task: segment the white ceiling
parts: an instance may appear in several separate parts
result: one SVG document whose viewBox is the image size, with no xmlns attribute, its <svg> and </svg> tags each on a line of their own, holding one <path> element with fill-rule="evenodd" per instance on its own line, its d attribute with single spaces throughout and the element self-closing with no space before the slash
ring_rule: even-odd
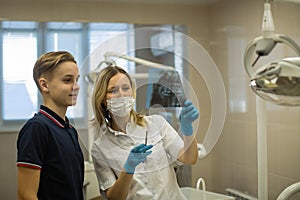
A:
<svg viewBox="0 0 300 200">
<path fill-rule="evenodd" d="M 188 5 L 205 5 L 215 3 L 219 1 L 220 0 L 64 0 L 62 1 L 73 2 L 97 2 L 117 3 L 135 3 L 152 4 L 169 4 Z"/>
<path fill-rule="evenodd" d="M 61 2 L 63 1 L 68 2 L 90 2 L 117 3 L 132 3 L 151 4 L 168 4 L 187 5 L 207 5 L 216 3 L 220 1 L 227 1 L 225 0 L 55 0 Z M 271 2 L 278 2 L 283 3 L 281 2 L 295 3 L 300 4 L 300 0 L 269 0 Z M 47 0 L 43 0 L 45 1 Z"/>
</svg>

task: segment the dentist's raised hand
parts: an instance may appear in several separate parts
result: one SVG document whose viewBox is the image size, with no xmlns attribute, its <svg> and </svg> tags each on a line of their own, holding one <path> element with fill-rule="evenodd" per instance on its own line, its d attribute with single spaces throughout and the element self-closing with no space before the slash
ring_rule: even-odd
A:
<svg viewBox="0 0 300 200">
<path fill-rule="evenodd" d="M 180 116 L 180 125 L 181 133 L 186 136 L 190 136 L 193 134 L 193 130 L 192 123 L 193 122 L 198 118 L 200 114 L 197 108 L 193 105 L 191 101 L 187 100 L 186 100 L 183 105 L 183 107 Z"/>
<path fill-rule="evenodd" d="M 139 144 L 132 149 L 131 150 L 129 155 L 124 165 L 124 171 L 129 174 L 134 174 L 135 170 L 135 169 L 137 166 L 139 164 L 146 161 L 147 156 L 151 154 L 152 152 L 150 149 L 154 146 L 152 145 Z"/>
</svg>

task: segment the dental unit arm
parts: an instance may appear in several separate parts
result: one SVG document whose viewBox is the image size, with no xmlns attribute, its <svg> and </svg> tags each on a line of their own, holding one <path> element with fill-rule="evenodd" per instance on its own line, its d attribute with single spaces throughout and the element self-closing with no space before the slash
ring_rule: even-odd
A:
<svg viewBox="0 0 300 200">
<path fill-rule="evenodd" d="M 114 52 L 108 52 L 106 53 L 105 53 L 104 57 L 106 61 L 110 62 L 113 60 L 109 57 L 115 57 L 124 59 L 130 61 L 140 64 L 145 65 L 145 66 L 159 69 L 168 70 L 175 70 L 174 67 L 169 66 L 153 62 L 149 61 L 139 58 L 129 56 Z"/>
<path fill-rule="evenodd" d="M 112 57 L 125 59 L 126 60 L 150 67 L 165 70 L 175 70 L 173 67 L 149 61 L 139 58 L 129 56 L 125 55 L 115 52 L 106 52 L 104 56 L 105 60 L 100 62 L 96 68 L 86 75 L 85 76 L 85 80 L 89 83 L 93 84 L 99 72 L 102 68 L 102 65 L 105 64 L 108 66 L 109 65 L 116 65 L 116 63 L 114 59 L 112 59 Z M 137 74 L 131 74 L 132 77 L 136 79 L 140 79 L 139 78 L 143 79 L 148 78 L 148 74 L 139 73 Z"/>
</svg>

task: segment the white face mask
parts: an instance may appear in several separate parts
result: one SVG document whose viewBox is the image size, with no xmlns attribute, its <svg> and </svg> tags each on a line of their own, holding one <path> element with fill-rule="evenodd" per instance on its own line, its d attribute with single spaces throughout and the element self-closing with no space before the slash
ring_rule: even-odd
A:
<svg viewBox="0 0 300 200">
<path fill-rule="evenodd" d="M 130 112 L 133 108 L 135 101 L 136 100 L 132 97 L 119 97 L 121 98 L 116 98 L 108 99 L 107 102 L 107 108 L 112 114 L 116 116 L 123 117 L 129 114 Z"/>
</svg>

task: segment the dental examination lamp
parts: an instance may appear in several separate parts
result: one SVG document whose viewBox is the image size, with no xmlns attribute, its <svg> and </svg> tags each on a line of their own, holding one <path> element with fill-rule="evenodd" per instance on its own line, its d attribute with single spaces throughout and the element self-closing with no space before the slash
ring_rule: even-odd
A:
<svg viewBox="0 0 300 200">
<path fill-rule="evenodd" d="M 281 34 L 275 34 L 275 30 L 271 10 L 271 6 L 267 0 L 264 6 L 264 13 L 262 27 L 262 36 L 260 36 L 251 41 L 246 48 L 244 59 L 245 69 L 250 78 L 250 86 L 256 94 L 265 100 L 276 104 L 290 106 L 300 106 L 300 57 L 286 58 L 269 63 L 259 68 L 255 71 L 254 69 L 255 65 L 261 56 L 267 56 L 274 48 L 279 43 L 285 44 L 291 48 L 296 54 L 300 56 L 300 48 L 298 44 L 289 37 Z M 255 52 L 257 58 L 253 61 L 252 57 Z"/>
<path fill-rule="evenodd" d="M 300 57 L 292 57 L 290 58 L 285 58 L 268 64 L 262 67 L 256 71 L 254 78 L 251 79 L 250 84 L 251 87 L 257 95 L 261 97 L 267 101 L 282 105 L 291 106 L 300 106 Z"/>
<path fill-rule="evenodd" d="M 257 68 L 255 66 L 260 57 L 269 55 L 270 53 L 279 42 L 288 46 L 299 56 L 300 56 L 300 48 L 297 43 L 293 41 L 290 37 L 280 34 L 275 34 L 275 28 L 271 11 L 271 6 L 268 0 L 266 0 L 264 4 L 264 11 L 262 25 L 262 35 L 252 40 L 247 46 L 244 55 L 244 66 L 247 73 L 250 78 L 250 86 L 257 96 L 256 101 L 257 138 L 258 180 L 258 199 L 263 200 L 268 199 L 268 189 L 267 136 L 267 128 L 266 101 L 279 105 L 292 106 L 300 106 L 300 57 L 293 57 L 285 58 L 273 61 Z M 278 196 L 277 200 L 285 200 L 296 193 L 300 191 L 300 182 L 292 185 L 287 188 Z M 256 55 L 256 59 L 251 59 L 255 53 Z"/>
</svg>

